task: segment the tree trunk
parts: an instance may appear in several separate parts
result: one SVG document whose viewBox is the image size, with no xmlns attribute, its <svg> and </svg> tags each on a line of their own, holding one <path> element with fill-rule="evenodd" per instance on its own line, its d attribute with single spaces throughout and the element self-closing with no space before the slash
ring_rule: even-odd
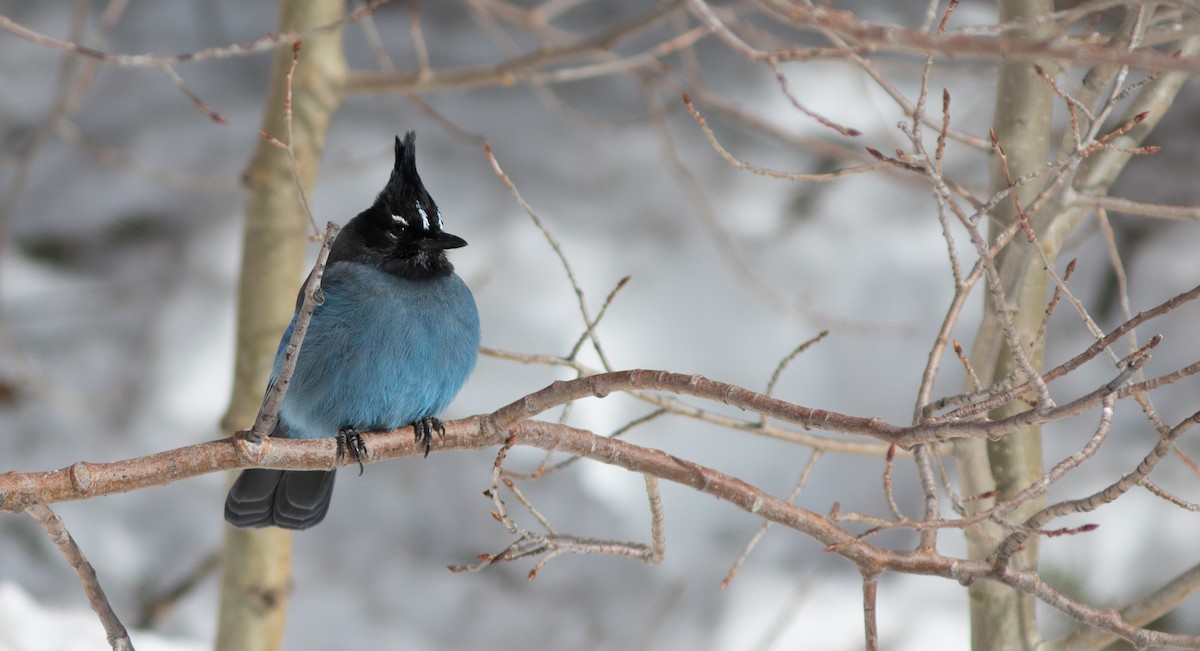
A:
<svg viewBox="0 0 1200 651">
<path fill-rule="evenodd" d="M 233 393 L 225 420 L 227 432 L 250 426 L 255 419 L 280 337 L 294 311 L 294 295 L 303 277 L 308 221 L 291 172 L 286 152 L 261 139 L 243 178 L 246 191 L 244 242 L 238 297 L 237 344 Z M 240 530 L 227 528 L 216 649 L 223 650 L 261 651 L 280 648 L 290 589 L 291 533 L 280 529 Z M 339 87 L 345 71 L 340 29 L 305 37 L 292 82 L 293 144 L 299 176 L 306 189 L 313 187 L 330 118 L 342 100 Z M 274 52 L 269 95 L 263 111 L 262 130 L 280 140 L 288 138 L 285 120 L 286 75 L 292 61 L 292 48 L 285 45 Z M 343 0 L 282 0 L 277 30 L 282 33 L 335 22 L 343 15 Z"/>
<path fill-rule="evenodd" d="M 1041 323 L 1046 297 L 1048 278 L 1037 256 L 1015 254 L 1017 248 L 1035 246 L 1019 235 L 995 257 L 997 269 L 1013 265 L 1027 266 L 1015 284 L 1005 288 L 1008 306 L 997 306 L 989 294 L 971 361 L 982 383 L 998 381 L 1017 369 L 1007 345 L 995 346 L 994 342 L 1003 341 L 996 309 L 1009 309 L 1019 340 L 1029 345 L 1025 351 L 1035 369 L 1041 370 L 1043 354 L 1041 342 L 1032 346 Z M 1048 83 L 1036 72 L 1033 61 L 1011 61 L 1000 65 L 993 128 L 1006 157 L 1012 179 L 1041 167 L 1047 160 L 1054 93 Z M 1012 432 L 995 442 L 973 441 L 958 447 L 965 495 L 978 495 L 995 489 L 998 501 L 1009 498 L 1044 475 L 1040 429 L 1035 427 Z M 969 588 L 973 650 L 978 651 L 1029 650 L 1039 643 L 1033 596 L 993 582 L 977 582 Z M 970 558 L 979 560 L 990 554 L 1006 532 L 990 521 L 967 531 Z M 1035 18 L 1053 11 L 1053 0 L 1002 0 L 999 4 L 1001 21 Z M 997 206 L 990 224 L 992 237 L 1018 219 L 1016 210 L 1008 199 Z M 1038 540 L 1033 536 L 1011 562 L 1015 568 L 1037 568 Z M 1010 523 L 1019 524 L 1044 506 L 1044 497 L 1028 501 L 1008 515 Z M 1040 180 L 1018 189 L 1015 195 L 1024 208 L 1044 186 Z M 1016 400 L 988 414 L 993 418 L 1002 418 L 1030 408 L 1024 400 Z M 990 188 L 997 192 L 1008 186 L 1004 172 L 994 156 Z M 1021 34 L 1033 38 L 1044 37 L 1045 27 Z M 995 502 L 986 499 L 980 508 L 989 508 Z M 1057 251 L 1046 251 L 1048 258 L 1054 261 Z"/>
</svg>

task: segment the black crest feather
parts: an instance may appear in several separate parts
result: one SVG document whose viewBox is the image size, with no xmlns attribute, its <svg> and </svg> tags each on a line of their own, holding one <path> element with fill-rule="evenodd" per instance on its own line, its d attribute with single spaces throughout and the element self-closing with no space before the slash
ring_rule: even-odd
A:
<svg viewBox="0 0 1200 651">
<path fill-rule="evenodd" d="M 330 265 L 345 259 L 377 267 L 396 276 L 411 279 L 433 278 L 450 273 L 454 269 L 445 255 L 445 250 L 465 246 L 466 242 L 461 238 L 443 231 L 440 211 L 423 184 L 416 167 L 415 133 L 409 130 L 403 138 L 395 137 L 395 162 L 388 181 L 371 206 L 349 222 L 335 242 L 329 258 Z"/>
<path fill-rule="evenodd" d="M 394 166 L 387 184 L 376 200 L 376 204 L 415 227 L 424 221 L 428 226 L 424 230 L 441 230 L 437 219 L 438 207 L 424 186 L 417 169 L 416 162 L 415 132 L 409 130 L 402 139 L 397 135 L 395 139 L 395 157 Z M 420 217 L 421 211 L 426 215 L 423 221 Z"/>
</svg>

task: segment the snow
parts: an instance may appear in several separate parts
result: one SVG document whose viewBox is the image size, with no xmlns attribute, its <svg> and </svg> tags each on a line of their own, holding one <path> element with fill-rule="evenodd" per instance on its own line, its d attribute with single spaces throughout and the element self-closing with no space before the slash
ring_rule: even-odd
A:
<svg viewBox="0 0 1200 651">
<path fill-rule="evenodd" d="M 97 617 L 87 608 L 56 608 L 38 602 L 13 582 L 0 582 L 0 651 L 92 651 L 105 645 L 106 634 Z M 173 640 L 150 632 L 130 631 L 130 638 L 136 648 L 145 651 L 196 651 L 209 648 L 209 644 L 194 640 L 190 641 Z"/>
</svg>

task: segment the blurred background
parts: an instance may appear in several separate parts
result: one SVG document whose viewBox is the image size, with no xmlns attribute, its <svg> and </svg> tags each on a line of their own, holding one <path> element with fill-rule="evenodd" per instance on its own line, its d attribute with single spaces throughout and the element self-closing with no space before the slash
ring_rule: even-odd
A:
<svg viewBox="0 0 1200 651">
<path fill-rule="evenodd" d="M 313 199 L 316 220 L 344 222 L 371 203 L 390 172 L 393 134 L 416 130 L 421 173 L 452 231 L 471 243 L 451 258 L 480 303 L 484 346 L 519 353 L 565 355 L 585 330 L 574 292 L 553 250 L 493 171 L 475 134 L 490 141 L 494 155 L 566 254 L 593 313 L 622 278 L 629 276 L 597 331 L 613 366 L 696 373 L 761 391 L 783 357 L 823 329 L 831 334 L 783 371 L 774 395 L 808 406 L 909 424 L 925 359 L 953 294 L 947 251 L 930 189 L 921 176 L 885 170 L 818 183 L 770 178 L 732 167 L 716 152 L 679 98 L 689 90 L 725 148 L 744 161 L 780 170 L 815 173 L 874 162 L 864 149 L 907 150 L 904 108 L 849 60 L 811 61 L 780 66 L 790 91 L 806 108 L 862 134 L 843 136 L 796 109 L 769 68 L 749 62 L 711 35 L 690 50 L 632 70 L 546 84 L 479 84 L 421 92 L 418 101 L 399 92 L 352 94 L 335 114 Z M 243 199 L 238 181 L 257 142 L 269 70 L 268 53 L 176 65 L 186 88 L 229 121 L 214 124 L 157 69 L 101 65 L 80 93 L 81 60 L 0 31 L 0 471 L 50 470 L 79 461 L 119 460 L 216 438 L 230 394 Z M 860 577 L 855 568 L 796 532 L 772 528 L 727 589 L 719 585 L 761 521 L 688 489 L 664 484 L 668 552 L 660 567 L 609 557 L 560 557 L 528 582 L 529 560 L 458 575 L 445 569 L 503 549 L 512 538 L 490 517 L 491 452 L 445 454 L 371 465 L 361 478 L 344 472 L 327 521 L 295 537 L 294 584 L 286 648 L 703 649 L 862 648 Z M 208 649 L 214 634 L 225 476 L 216 474 L 134 493 L 54 506 L 98 571 L 102 585 L 140 648 Z M 1097 533 L 1043 542 L 1045 576 L 1093 604 L 1123 604 L 1197 561 L 1198 519 L 1143 492 L 1090 515 Z M 105 28 L 116 3 L 3 1 L 0 14 L 42 34 L 118 53 L 173 54 L 250 41 L 276 29 L 273 4 L 190 0 L 130 4 Z M 104 641 L 71 570 L 29 517 L 0 517 L 0 650 L 99 648 Z M 649 518 L 641 477 L 585 461 L 522 488 L 561 532 L 646 542 Z M 793 489 L 811 449 L 679 418 L 659 418 L 626 434 L 628 440 L 716 468 L 781 496 Z M 463 1 L 420 4 L 420 22 L 432 69 L 479 68 L 543 46 L 510 12 L 537 5 Z M 880 583 L 880 642 L 892 649 L 963 648 L 968 641 L 965 591 L 944 579 L 886 575 Z M 1136 312 L 1196 285 L 1199 234 L 1193 223 L 1113 216 Z M 1112 194 L 1174 204 L 1196 203 L 1198 94 L 1189 82 L 1153 137 L 1165 150 L 1132 164 Z M 808 508 L 885 514 L 881 457 L 826 454 L 815 466 L 797 502 Z M 477 370 L 444 418 L 491 411 L 570 372 L 482 356 Z M 410 4 L 393 2 L 344 32 L 347 59 L 354 70 L 380 69 L 374 34 L 401 71 L 416 70 Z M 952 90 L 954 129 L 985 138 L 994 105 L 995 63 L 950 60 L 935 67 L 930 88 Z M 1064 496 L 1099 488 L 1131 468 L 1156 438 L 1135 407 L 1122 403 L 1112 441 L 1081 473 L 1056 488 Z M 1093 223 L 1079 230 L 1066 255 L 1081 260 L 1073 288 L 1105 328 L 1121 323 L 1105 242 Z M 645 14 L 646 2 L 562 4 L 551 25 L 564 39 L 599 34 Z M 1166 372 L 1200 358 L 1195 307 L 1187 306 L 1144 329 L 1167 335 L 1147 374 Z M 568 422 L 605 435 L 653 409 L 622 395 L 575 404 Z M 988 188 L 986 152 L 952 141 L 946 159 L 957 181 L 982 194 Z M 1073 356 L 1091 341 L 1074 313 L 1063 306 L 1051 325 L 1050 365 Z M 641 54 L 697 23 L 679 12 L 618 43 L 621 55 Z M 918 26 L 925 3 L 876 3 L 837 2 L 871 21 Z M 873 62 L 900 94 L 916 99 L 923 59 L 882 55 Z M 1055 461 L 1086 443 L 1095 420 L 1048 429 L 1047 458 Z M 1162 392 L 1159 411 L 1171 423 L 1195 411 L 1196 380 L 1186 380 Z M 916 518 L 921 498 L 910 463 L 899 463 L 894 478 L 899 506 Z M 1112 376 L 1111 367 L 1086 370 L 1053 386 L 1065 402 Z M 991 3 L 962 2 L 950 27 L 996 22 Z M 1155 478 L 1194 497 L 1196 475 L 1176 461 Z M 964 373 L 951 356 L 935 388 L 938 396 L 958 393 Z M 975 295 L 954 335 L 969 348 L 983 300 Z M 765 20 L 750 20 L 769 39 L 824 43 Z M 532 471 L 544 456 L 537 450 L 516 450 L 508 466 Z M 940 536 L 943 553 L 965 554 L 957 531 Z M 886 546 L 911 546 L 916 538 L 899 532 L 876 539 Z M 1048 614 L 1048 634 L 1070 629 Z M 581 360 L 600 366 L 587 346 Z"/>
</svg>

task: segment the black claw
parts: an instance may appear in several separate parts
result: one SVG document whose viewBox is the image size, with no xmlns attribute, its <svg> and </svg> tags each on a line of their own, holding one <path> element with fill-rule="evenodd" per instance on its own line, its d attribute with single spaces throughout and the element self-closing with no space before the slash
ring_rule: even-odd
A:
<svg viewBox="0 0 1200 651">
<path fill-rule="evenodd" d="M 435 432 L 440 436 L 444 436 L 445 430 L 444 424 L 440 419 L 430 416 L 426 416 L 414 422 L 413 424 L 416 446 L 420 447 L 423 442 L 425 450 L 424 456 L 427 458 L 430 452 L 432 443 L 433 435 Z"/>
<path fill-rule="evenodd" d="M 356 428 L 347 426 L 339 429 L 336 439 L 337 451 L 336 453 L 338 461 L 344 460 L 347 450 L 356 462 L 357 460 L 360 470 L 360 477 L 364 471 L 363 459 L 367 454 L 367 449 L 361 435 L 361 432 Z"/>
</svg>

